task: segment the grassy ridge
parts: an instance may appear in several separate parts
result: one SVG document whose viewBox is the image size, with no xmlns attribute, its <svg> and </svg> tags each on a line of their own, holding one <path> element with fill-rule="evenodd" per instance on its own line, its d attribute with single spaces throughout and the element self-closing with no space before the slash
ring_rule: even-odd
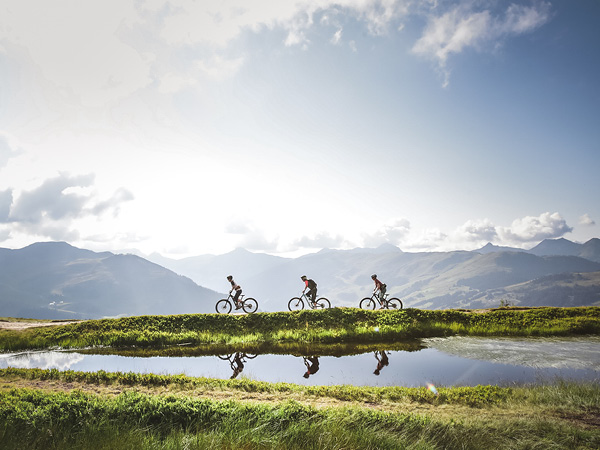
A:
<svg viewBox="0 0 600 450">
<path fill-rule="evenodd" d="M 597 384 L 560 384 L 527 388 L 449 388 L 448 393 L 458 389 L 467 397 L 485 399 L 449 410 L 454 402 L 450 394 L 444 402 L 431 405 L 428 410 L 411 406 L 411 401 L 425 402 L 434 395 L 419 388 L 405 388 L 405 403 L 394 403 L 389 397 L 386 410 L 374 408 L 372 402 L 379 401 L 366 396 L 367 404 L 354 403 L 323 407 L 288 399 L 283 389 L 273 388 L 269 402 L 249 402 L 193 397 L 192 393 L 210 388 L 199 386 L 209 380 L 199 380 L 200 385 L 190 386 L 178 395 L 141 394 L 132 389 L 117 395 L 96 395 L 75 391 L 68 393 L 26 389 L 0 390 L 0 447 L 4 449 L 68 449 L 72 448 L 103 449 L 155 448 L 168 449 L 234 448 L 253 449 L 470 449 L 493 448 L 528 449 L 541 448 L 564 449 L 594 449 L 600 447 L 600 389 Z M 3 372 L 1 377 L 40 376 L 45 372 Z M 335 386 L 311 393 L 316 397 L 336 396 Z M 66 376 L 57 372 L 45 371 L 48 376 Z M 128 380 L 132 388 L 141 386 L 134 380 Z M 222 385 L 223 390 L 237 387 Z M 289 384 L 290 389 L 304 389 Z M 500 395 L 486 395 L 493 390 Z"/>
<path fill-rule="evenodd" d="M 0 350 L 7 351 L 58 346 L 65 348 L 96 346 L 133 346 L 152 347 L 179 344 L 233 344 L 290 343 L 389 342 L 402 339 L 448 335 L 513 336 L 539 336 L 585 334 L 600 334 L 600 307 L 566 308 L 548 308 L 527 309 L 503 308 L 482 313 L 459 310 L 427 310 L 409 309 L 398 311 L 368 311 L 352 308 L 339 308 L 317 311 L 262 313 L 247 315 L 227 315 L 207 314 L 160 316 L 141 316 L 112 319 L 92 320 L 66 325 L 15 331 L 3 330 L 0 334 Z"/>
<path fill-rule="evenodd" d="M 238 379 L 221 379 L 175 375 L 142 374 L 100 371 L 96 372 L 62 371 L 55 369 L 30 369 L 8 368 L 0 370 L 0 378 L 8 381 L 19 378 L 29 380 L 73 382 L 111 386 L 109 385 L 156 387 L 169 387 L 184 391 L 199 390 L 205 391 L 226 390 L 241 392 L 280 394 L 294 393 L 321 398 L 325 397 L 343 401 L 375 402 L 388 401 L 396 402 L 407 401 L 439 405 L 444 404 L 461 404 L 471 406 L 496 405 L 503 403 L 512 392 L 509 387 L 488 386 L 439 388 L 436 396 L 424 387 L 411 388 L 395 386 L 389 387 L 360 387 L 349 385 L 325 386 L 305 386 L 289 383 L 271 383 L 244 378 Z"/>
</svg>

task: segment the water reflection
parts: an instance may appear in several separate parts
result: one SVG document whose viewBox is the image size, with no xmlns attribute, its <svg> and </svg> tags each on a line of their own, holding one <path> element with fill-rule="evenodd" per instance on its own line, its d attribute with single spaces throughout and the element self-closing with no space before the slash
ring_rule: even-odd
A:
<svg viewBox="0 0 600 450">
<path fill-rule="evenodd" d="M 55 368 L 62 370 L 124 372 L 171 374 L 227 379 L 244 377 L 267 382 L 287 382 L 311 385 L 332 385 L 339 384 L 381 386 L 425 386 L 429 383 L 439 386 L 488 384 L 509 384 L 515 382 L 539 382 L 556 378 L 599 381 L 600 377 L 600 337 L 528 339 L 488 338 L 468 338 L 423 339 L 416 347 L 413 343 L 406 347 L 396 344 L 387 348 L 379 343 L 376 347 L 360 346 L 361 352 L 353 351 L 350 347 L 330 349 L 317 347 L 311 351 L 293 352 L 273 351 L 257 355 L 249 349 L 221 352 L 210 354 L 209 349 L 186 350 L 185 356 L 163 356 L 155 349 L 150 357 L 148 351 L 138 352 L 131 349 L 110 354 L 108 349 L 97 350 L 33 352 L 14 354 L 0 354 L 0 367 Z M 300 357 L 304 367 L 300 373 L 299 361 Z"/>
<path fill-rule="evenodd" d="M 229 379 L 233 379 L 237 377 L 243 370 L 245 366 L 246 359 L 254 359 L 258 355 L 249 355 L 245 353 L 236 352 L 235 354 L 223 355 L 218 355 L 219 359 L 226 360 L 230 361 L 230 366 L 233 371 L 233 373 Z"/>
<path fill-rule="evenodd" d="M 0 369 L 9 366 L 16 368 L 33 368 L 48 369 L 55 368 L 61 370 L 67 370 L 85 358 L 85 355 L 77 353 L 71 353 L 55 351 L 43 351 L 41 352 L 26 352 L 15 354 L 0 354 Z"/>
<path fill-rule="evenodd" d="M 380 375 L 380 372 L 382 368 L 389 365 L 389 361 L 387 352 L 385 351 L 375 351 L 375 357 L 378 361 L 377 366 L 374 372 L 372 372 L 376 375 Z"/>
<path fill-rule="evenodd" d="M 307 369 L 305 373 L 303 375 L 304 378 L 309 378 L 310 375 L 314 375 L 319 369 L 319 361 L 318 357 L 314 356 L 310 356 L 312 357 L 303 357 L 304 363 Z"/>
</svg>

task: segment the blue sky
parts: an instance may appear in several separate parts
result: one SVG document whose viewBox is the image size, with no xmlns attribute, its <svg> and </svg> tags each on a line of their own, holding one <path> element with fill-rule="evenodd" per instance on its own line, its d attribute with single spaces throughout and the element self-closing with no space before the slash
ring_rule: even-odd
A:
<svg viewBox="0 0 600 450">
<path fill-rule="evenodd" d="M 20 2 L 0 0 L 0 247 L 19 248 L 36 241 L 61 240 L 95 250 L 159 252 L 173 257 L 226 252 L 241 246 L 255 251 L 292 256 L 321 249 L 394 244 L 407 251 L 474 249 L 488 243 L 529 248 L 545 238 L 564 237 L 581 243 L 599 235 L 600 101 L 600 4 L 596 1 L 410 1 L 406 0 L 282 1 L 126 1 L 82 2 L 74 0 Z"/>
</svg>

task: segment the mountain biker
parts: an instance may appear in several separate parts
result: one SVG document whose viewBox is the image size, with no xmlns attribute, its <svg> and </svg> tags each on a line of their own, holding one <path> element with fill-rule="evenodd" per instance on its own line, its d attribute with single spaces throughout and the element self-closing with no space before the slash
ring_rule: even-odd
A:
<svg viewBox="0 0 600 450">
<path fill-rule="evenodd" d="M 242 288 L 234 281 L 232 275 L 228 275 L 230 276 L 227 276 L 227 280 L 231 283 L 231 288 L 229 292 L 230 295 L 234 289 L 236 291 L 232 301 L 234 301 L 236 310 L 241 308 L 241 304 L 238 300 L 242 292 Z"/>
<path fill-rule="evenodd" d="M 304 282 L 305 283 L 305 287 L 303 291 L 304 294 L 307 289 L 309 290 L 306 293 L 307 298 L 308 298 L 314 303 L 316 299 L 317 293 L 317 284 L 312 279 L 308 279 L 305 274 L 301 278 Z"/>
<path fill-rule="evenodd" d="M 380 303 L 381 307 L 383 307 L 383 302 L 384 296 L 386 292 L 387 286 L 378 279 L 376 273 L 371 276 L 375 284 L 375 288 L 373 292 L 373 294 L 377 294 L 378 293 L 377 297 Z"/>
</svg>

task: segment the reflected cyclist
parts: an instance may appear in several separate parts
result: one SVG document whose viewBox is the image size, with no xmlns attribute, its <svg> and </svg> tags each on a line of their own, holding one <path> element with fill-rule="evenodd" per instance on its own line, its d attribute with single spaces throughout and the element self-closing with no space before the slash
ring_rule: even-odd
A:
<svg viewBox="0 0 600 450">
<path fill-rule="evenodd" d="M 389 365 L 389 362 L 388 357 L 385 351 L 375 351 L 375 356 L 378 362 L 377 367 L 374 372 L 375 375 L 379 375 L 382 368 Z"/>
<path fill-rule="evenodd" d="M 319 369 L 319 364 L 318 357 L 314 356 L 312 357 L 304 357 L 304 363 L 307 368 L 306 372 L 303 375 L 304 378 L 309 378 L 309 376 L 315 374 Z"/>
</svg>

